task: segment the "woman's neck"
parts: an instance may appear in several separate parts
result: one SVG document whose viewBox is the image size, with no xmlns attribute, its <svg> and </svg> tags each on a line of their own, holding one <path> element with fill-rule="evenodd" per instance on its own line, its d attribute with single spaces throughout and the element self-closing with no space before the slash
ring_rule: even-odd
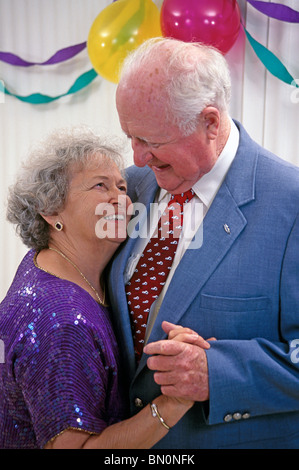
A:
<svg viewBox="0 0 299 470">
<path fill-rule="evenodd" d="M 104 270 L 117 248 L 117 245 L 113 246 L 104 243 L 98 244 L 97 248 L 91 249 L 89 247 L 63 243 L 59 243 L 53 240 L 49 244 L 49 249 L 42 250 L 37 257 L 37 262 L 38 266 L 52 274 L 75 283 L 90 293 L 95 300 L 103 300 L 105 292 L 105 280 L 103 277 Z"/>
</svg>

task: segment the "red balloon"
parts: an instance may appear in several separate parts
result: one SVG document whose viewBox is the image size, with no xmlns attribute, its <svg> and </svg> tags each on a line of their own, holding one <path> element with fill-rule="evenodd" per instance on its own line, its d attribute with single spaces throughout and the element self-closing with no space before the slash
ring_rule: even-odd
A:
<svg viewBox="0 0 299 470">
<path fill-rule="evenodd" d="M 239 6 L 236 0 L 164 0 L 161 10 L 161 29 L 164 37 L 172 37 L 187 42 L 201 42 L 215 47 L 224 54 L 230 49 L 238 37 L 240 26 L 240 11 Z"/>
</svg>

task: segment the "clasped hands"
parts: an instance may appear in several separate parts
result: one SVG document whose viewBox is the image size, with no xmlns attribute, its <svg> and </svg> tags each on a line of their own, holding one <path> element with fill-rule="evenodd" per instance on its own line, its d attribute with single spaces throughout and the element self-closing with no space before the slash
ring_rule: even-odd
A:
<svg viewBox="0 0 299 470">
<path fill-rule="evenodd" d="M 163 331 L 168 335 L 168 339 L 147 344 L 144 348 L 144 352 L 150 356 L 147 360 L 147 364 L 148 368 L 155 371 L 154 375 L 154 379 L 157 384 L 161 386 L 161 392 L 165 395 L 172 397 L 179 397 L 186 400 L 199 401 L 206 401 L 209 397 L 209 391 L 208 368 L 207 359 L 205 351 L 210 348 L 210 344 L 195 332 L 191 329 L 178 326 L 165 321 L 162 324 Z M 215 340 L 215 338 L 209 338 L 209 340 Z"/>
</svg>

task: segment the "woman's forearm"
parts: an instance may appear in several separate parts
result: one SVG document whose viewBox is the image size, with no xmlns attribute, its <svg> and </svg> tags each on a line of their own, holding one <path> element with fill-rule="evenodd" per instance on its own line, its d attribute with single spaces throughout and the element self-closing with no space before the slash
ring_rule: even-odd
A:
<svg viewBox="0 0 299 470">
<path fill-rule="evenodd" d="M 51 442 L 45 447 L 54 449 L 61 448 L 104 449 L 149 449 L 167 434 L 168 430 L 161 422 L 159 418 L 153 416 L 150 405 L 148 405 L 136 415 L 119 423 L 114 424 L 108 427 L 99 435 L 90 435 L 84 431 L 66 430 Z M 170 428 L 176 424 L 192 406 L 193 402 L 188 402 L 180 401 L 175 398 L 166 397 L 162 395 L 157 398 L 154 402 L 157 406 L 158 412 L 165 422 Z"/>
<path fill-rule="evenodd" d="M 98 436 L 91 436 L 85 444 L 85 448 L 97 448 L 98 445 L 103 448 L 138 449 L 150 448 L 166 435 L 168 431 L 160 421 L 158 417 L 153 417 L 150 405 L 147 405 L 143 410 L 133 417 L 124 421 L 108 427 Z M 170 428 L 175 425 L 191 406 L 191 401 L 189 406 L 178 401 L 164 396 L 160 396 L 154 402 L 157 406 L 159 413 Z"/>
</svg>

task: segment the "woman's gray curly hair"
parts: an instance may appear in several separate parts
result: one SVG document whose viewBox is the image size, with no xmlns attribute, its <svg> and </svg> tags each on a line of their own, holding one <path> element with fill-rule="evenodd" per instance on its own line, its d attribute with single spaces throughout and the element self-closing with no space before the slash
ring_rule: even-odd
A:
<svg viewBox="0 0 299 470">
<path fill-rule="evenodd" d="M 78 164 L 78 170 L 84 165 L 92 161 L 91 157 L 97 153 L 114 161 L 122 173 L 124 169 L 124 164 L 120 149 L 121 144 L 117 137 L 107 136 L 98 136 L 89 129 L 83 126 L 57 130 L 36 146 L 30 153 L 17 176 L 16 182 L 9 189 L 7 212 L 7 220 L 16 225 L 16 230 L 25 245 L 36 250 L 40 250 L 48 246 L 50 232 L 48 224 L 41 215 L 53 215 L 63 209 L 66 201 L 71 174 L 70 167 L 74 164 Z"/>
</svg>

